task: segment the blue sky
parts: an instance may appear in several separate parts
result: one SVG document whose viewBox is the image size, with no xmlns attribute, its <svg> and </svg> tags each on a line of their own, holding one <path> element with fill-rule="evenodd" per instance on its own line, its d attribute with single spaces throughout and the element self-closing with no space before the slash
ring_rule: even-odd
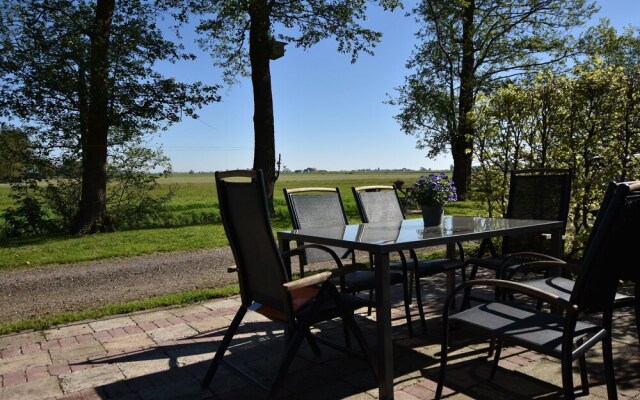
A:
<svg viewBox="0 0 640 400">
<path fill-rule="evenodd" d="M 405 17 L 403 11 L 391 13 L 372 7 L 366 26 L 384 33 L 382 41 L 375 49 L 375 56 L 363 54 L 354 65 L 350 63 L 350 55 L 337 53 L 335 41 L 329 39 L 307 50 L 287 46 L 285 57 L 271 63 L 276 139 L 276 153 L 282 154 L 282 164 L 293 170 L 309 167 L 332 170 L 411 168 L 448 168 L 452 161 L 448 155 L 432 159 L 426 157 L 426 151 L 415 149 L 416 138 L 403 134 L 393 117 L 399 110 L 383 102 L 388 99 L 387 94 L 396 95 L 395 87 L 402 85 L 406 73 L 405 64 L 414 46 L 417 26 L 412 17 Z M 154 139 L 171 159 L 175 171 L 210 171 L 251 167 L 253 158 L 253 107 L 250 81 L 247 77 L 234 86 L 222 88 L 222 101 L 202 109 L 198 120 L 186 118 Z M 161 68 L 164 74 L 188 81 L 200 80 L 210 83 L 222 83 L 220 71 L 213 67 L 210 57 L 204 54 L 195 61 Z M 630 24 L 639 25 L 640 0 L 597 0 L 601 9 L 595 20 L 607 16 L 619 31 Z M 198 49 L 186 38 L 185 43 L 193 52 Z"/>
</svg>

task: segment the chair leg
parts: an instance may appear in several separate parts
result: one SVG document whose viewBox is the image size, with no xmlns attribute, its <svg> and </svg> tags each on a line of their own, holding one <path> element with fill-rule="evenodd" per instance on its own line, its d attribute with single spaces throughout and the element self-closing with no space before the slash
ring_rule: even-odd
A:
<svg viewBox="0 0 640 400">
<path fill-rule="evenodd" d="M 635 282 L 634 298 L 635 296 L 635 317 L 636 327 L 637 337 L 640 345 L 640 280 L 639 280 Z"/>
<path fill-rule="evenodd" d="M 305 333 L 305 337 L 311 348 L 315 356 L 318 357 L 322 354 L 319 347 L 316 341 L 310 331 L 307 329 Z"/>
<path fill-rule="evenodd" d="M 461 308 L 462 306 L 462 310 L 470 308 L 471 304 L 470 303 L 470 288 L 466 288 L 464 291 L 462 303 Z M 474 280 L 477 274 L 477 269 L 479 268 L 475 265 L 473 265 L 471 269 L 470 273 L 468 277 L 468 280 Z"/>
<path fill-rule="evenodd" d="M 353 313 L 345 310 L 343 313 L 342 317 L 344 325 L 349 327 L 360 347 L 371 368 L 375 378 L 377 380 L 379 373 L 377 369 L 377 364 L 375 358 L 371 349 L 367 343 L 366 339 L 364 335 L 358 326 L 355 320 Z"/>
<path fill-rule="evenodd" d="M 579 364 L 580 374 L 582 393 L 584 395 L 589 395 L 589 390 L 588 376 L 587 371 L 586 356 L 583 354 L 579 359 Z M 583 340 L 579 340 L 577 343 L 578 346 L 582 345 Z M 604 341 L 603 343 L 603 354 L 604 352 Z"/>
<path fill-rule="evenodd" d="M 411 314 L 410 309 L 411 300 L 410 297 L 410 291 L 409 289 L 406 275 L 404 275 L 402 284 L 403 288 L 404 306 L 407 324 L 408 331 L 409 333 L 409 337 L 413 337 L 413 331 Z"/>
<path fill-rule="evenodd" d="M 416 273 L 410 275 L 414 276 L 415 282 L 416 300 L 423 334 L 427 335 L 427 329 L 425 316 L 423 303 L 420 284 L 420 279 L 417 273 Z"/>
<path fill-rule="evenodd" d="M 487 357 L 489 358 L 493 357 L 495 349 L 496 349 L 496 340 L 495 338 L 491 338 L 489 344 L 488 352 Z"/>
<path fill-rule="evenodd" d="M 617 390 L 616 386 L 612 350 L 612 316 L 613 310 L 611 309 L 603 313 L 603 327 L 609 333 L 603 339 L 602 343 L 603 361 L 605 376 L 605 380 L 607 387 L 607 391 L 609 400 L 617 400 Z M 636 321 L 638 315 L 636 313 Z M 636 286 L 636 292 L 638 287 Z"/>
<path fill-rule="evenodd" d="M 490 380 L 494 379 L 498 365 L 501 353 L 502 347 L 502 341 L 498 339 L 491 339 L 491 345 L 494 345 L 495 349 L 495 354 L 493 360 L 489 378 Z"/>
<path fill-rule="evenodd" d="M 571 351 L 564 351 L 561 358 L 561 365 L 562 381 L 565 399 L 571 400 L 575 400 L 575 390 L 573 382 L 572 360 L 571 355 Z"/>
<path fill-rule="evenodd" d="M 345 347 L 349 349 L 351 349 L 351 340 L 348 328 L 343 324 L 343 330 L 345 342 Z"/>
<path fill-rule="evenodd" d="M 440 367 L 439 376 L 436 389 L 435 398 L 437 400 L 441 399 L 443 390 L 446 373 L 446 367 L 448 359 L 448 337 L 449 333 L 448 324 L 448 319 L 443 320 L 443 332 L 441 346 L 440 363 Z"/>
<path fill-rule="evenodd" d="M 302 327 L 298 327 L 293 334 L 277 373 L 271 384 L 267 398 L 270 399 L 274 398 L 283 383 L 289 368 L 305 335 L 303 332 L 308 331 L 308 325 Z"/>
<path fill-rule="evenodd" d="M 246 306 L 241 306 L 237 312 L 232 322 L 226 332 L 218 348 L 201 384 L 201 388 L 207 388 L 210 384 L 224 355 L 231 341 L 247 311 Z"/>
</svg>

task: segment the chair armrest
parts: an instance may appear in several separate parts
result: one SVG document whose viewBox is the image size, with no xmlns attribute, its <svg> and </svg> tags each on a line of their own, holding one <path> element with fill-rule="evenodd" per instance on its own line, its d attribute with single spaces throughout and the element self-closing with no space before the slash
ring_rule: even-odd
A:
<svg viewBox="0 0 640 400">
<path fill-rule="evenodd" d="M 305 249 L 312 248 L 322 250 L 330 254 L 337 266 L 337 269 L 332 272 L 332 276 L 330 278 L 337 276 L 342 276 L 348 273 L 353 272 L 359 270 L 368 270 L 364 264 L 354 263 L 345 266 L 341 260 L 335 252 L 330 248 L 326 246 L 317 244 L 307 244 L 298 247 L 292 250 L 282 253 L 282 257 L 292 257 L 301 254 Z"/>
<path fill-rule="evenodd" d="M 354 271 L 362 269 L 362 265 L 358 264 L 351 264 L 334 270 L 330 272 L 326 271 L 295 280 L 284 283 L 283 286 L 290 292 L 305 287 L 322 284 L 333 278 L 343 276 Z"/>
<path fill-rule="evenodd" d="M 562 269 L 566 270 L 570 272 L 576 272 L 576 268 L 579 268 L 579 265 L 567 263 L 563 261 L 545 260 L 537 261 L 527 262 L 520 265 L 514 268 L 505 279 L 509 280 L 513 278 L 516 274 L 524 272 L 528 272 L 534 270 L 538 270 L 543 269 L 547 270 L 551 268 Z"/>
<path fill-rule="evenodd" d="M 321 250 L 327 252 L 333 259 L 339 268 L 344 267 L 340 259 L 336 253 L 330 248 L 326 246 L 317 244 L 306 244 L 297 247 L 289 251 L 281 253 L 283 257 L 289 258 L 294 256 L 301 255 L 304 250 L 312 248 Z"/>
<path fill-rule="evenodd" d="M 533 261 L 544 261 L 565 262 L 558 258 L 541 253 L 533 252 L 519 252 L 511 254 L 504 259 L 501 265 L 502 268 L 507 265 L 512 259 L 517 258 L 521 258 L 530 259 Z"/>
<path fill-rule="evenodd" d="M 327 281 L 333 274 L 329 272 L 322 272 L 317 274 L 311 275 L 297 280 L 284 283 L 283 286 L 290 292 L 301 288 L 315 285 L 323 283 Z"/>
<path fill-rule="evenodd" d="M 498 279 L 478 279 L 464 282 L 455 288 L 455 290 L 448 296 L 445 306 L 445 310 L 448 310 L 450 303 L 456 294 L 462 290 L 469 289 L 475 286 L 490 286 L 512 290 L 549 303 L 567 310 L 573 311 L 577 310 L 577 306 L 562 298 L 556 295 L 522 283 Z"/>
</svg>

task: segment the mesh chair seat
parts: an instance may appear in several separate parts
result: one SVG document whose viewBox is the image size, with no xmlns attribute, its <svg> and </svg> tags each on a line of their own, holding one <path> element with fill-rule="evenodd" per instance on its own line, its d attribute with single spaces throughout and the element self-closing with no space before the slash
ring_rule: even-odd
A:
<svg viewBox="0 0 640 400">
<path fill-rule="evenodd" d="M 456 323 L 461 327 L 469 327 L 481 334 L 500 339 L 507 339 L 509 343 L 536 350 L 541 353 L 557 357 L 562 351 L 562 344 L 564 329 L 566 322 L 564 316 L 541 311 L 528 307 L 499 303 L 484 303 L 454 315 L 449 318 L 450 323 Z M 595 333 L 602 329 L 599 326 L 582 322 L 577 322 L 572 342 L 576 343 L 587 335 Z"/>
</svg>

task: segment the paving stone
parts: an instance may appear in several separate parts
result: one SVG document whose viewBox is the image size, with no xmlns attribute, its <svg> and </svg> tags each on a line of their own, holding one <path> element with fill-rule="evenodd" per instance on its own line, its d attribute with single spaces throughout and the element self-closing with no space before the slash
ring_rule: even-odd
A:
<svg viewBox="0 0 640 400">
<path fill-rule="evenodd" d="M 44 334 L 47 340 L 67 338 L 81 335 L 93 333 L 93 331 L 88 324 L 80 324 L 76 325 L 72 325 L 44 331 Z"/>
<path fill-rule="evenodd" d="M 128 379 L 151 375 L 159 372 L 168 371 L 171 367 L 170 358 L 161 358 L 157 358 L 151 359 L 133 360 L 125 362 L 119 362 L 114 364 L 120 369 L 124 376 Z"/>
<path fill-rule="evenodd" d="M 89 326 L 96 332 L 114 329 L 119 328 L 128 327 L 126 326 L 136 325 L 136 322 L 132 318 L 128 317 L 119 317 L 121 318 L 116 318 L 101 320 L 89 323 Z"/>
<path fill-rule="evenodd" d="M 73 325 L 40 333 L 0 337 L 0 343 L 9 347 L 0 350 L 7 358 L 0 360 L 0 399 L 49 400 L 112 399 L 129 400 L 177 398 L 192 399 L 248 399 L 263 394 L 225 368 L 220 368 L 211 387 L 206 390 L 200 389 L 200 382 L 238 305 L 238 296 L 231 299 L 209 301 L 204 304 L 149 312 Z M 486 380 L 491 365 L 487 357 L 487 341 L 471 340 L 461 329 L 451 338 L 452 349 L 445 393 L 448 399 L 491 398 L 556 398 L 561 390 L 560 366 L 557 360 L 515 347 L 505 347 L 495 380 Z M 314 357 L 305 341 L 294 361 L 283 387 L 283 396 L 297 399 L 302 392 L 310 400 L 333 397 L 355 400 L 372 400 L 378 398 L 377 388 L 366 363 L 321 346 L 322 357 Z M 433 304 L 428 323 L 428 334 L 408 338 L 400 302 L 394 319 L 395 397 L 404 400 L 433 399 L 438 372 L 441 326 L 439 322 L 441 311 L 437 306 L 439 298 L 430 296 Z M 282 327 L 267 321 L 255 313 L 249 313 L 247 321 L 256 320 L 258 324 L 243 324 L 234 339 L 227 355 L 228 360 L 261 381 L 270 379 L 280 359 L 284 341 Z M 631 328 L 614 330 L 614 354 L 620 399 L 640 399 L 640 350 L 635 332 L 633 312 L 629 311 L 621 317 Z M 602 376 L 601 353 L 599 346 L 586 354 L 592 390 L 589 398 L 602 399 L 607 398 Z M 320 325 L 312 330 L 329 338 L 342 340 L 341 324 L 337 321 Z M 362 309 L 356 318 L 366 336 L 375 335 L 375 316 L 369 318 Z M 579 381 L 576 367 L 574 377 L 577 386 Z M 108 331 L 123 335 L 112 338 Z M 27 354 L 20 354 L 20 346 L 27 350 Z M 44 341 L 46 334 L 52 340 Z M 62 343 L 68 346 L 55 348 Z M 419 330 L 417 316 L 414 320 Z M 161 328 L 151 322 L 157 321 Z"/>
<path fill-rule="evenodd" d="M 135 334 L 122 336 L 109 339 L 102 341 L 102 344 L 106 350 L 110 352 L 133 349 L 139 349 L 146 348 L 152 346 L 156 344 L 146 333 Z"/>
<path fill-rule="evenodd" d="M 58 348 L 49 350 L 52 361 L 57 362 L 57 361 L 76 360 L 84 360 L 95 356 L 106 355 L 106 351 L 100 342 L 95 341 L 91 342 L 83 343 L 72 346 L 62 348 Z"/>
<path fill-rule="evenodd" d="M 44 351 L 26 354 L 14 357 L 0 359 L 0 376 L 10 372 L 23 371 L 32 367 L 52 364 L 52 360 L 48 352 Z"/>
<path fill-rule="evenodd" d="M 200 389 L 200 382 L 192 378 L 186 378 L 178 381 L 168 382 L 164 384 L 155 386 L 142 390 L 137 394 L 144 400 L 180 399 L 194 399 L 192 400 L 211 398 L 211 393 L 207 390 Z"/>
<path fill-rule="evenodd" d="M 216 310 L 234 308 L 237 310 L 240 305 L 239 297 L 235 297 L 222 300 L 213 300 L 207 301 L 202 303 L 202 305 L 210 310 Z"/>
<path fill-rule="evenodd" d="M 197 331 L 186 324 L 179 324 L 161 328 L 147 332 L 147 333 L 155 342 L 159 344 L 163 342 L 177 340 L 188 337 L 198 334 L 198 331 Z"/>
<path fill-rule="evenodd" d="M 26 383 L 27 381 L 26 375 L 25 371 L 18 371 L 14 372 L 6 373 L 3 377 L 3 387 L 10 387 L 20 385 Z"/>
<path fill-rule="evenodd" d="M 76 392 L 85 389 L 97 387 L 109 384 L 124 379 L 125 377 L 116 365 L 106 365 L 74 372 L 73 372 L 59 376 L 63 392 L 68 393 Z"/>
<path fill-rule="evenodd" d="M 191 305 L 189 306 L 172 309 L 169 311 L 174 315 L 179 317 L 183 317 L 201 312 L 205 312 L 210 310 L 206 307 L 202 305 L 198 304 L 199 305 Z"/>
<path fill-rule="evenodd" d="M 212 360 L 217 348 L 217 344 L 205 343 L 195 343 L 187 345 L 179 346 L 166 352 L 171 358 L 175 359 L 175 363 L 180 366 L 192 365 L 201 362 L 207 364 Z"/>
<path fill-rule="evenodd" d="M 226 329 L 230 324 L 229 319 L 222 317 L 210 317 L 208 318 L 191 322 L 187 324 L 200 333 L 208 332 L 221 329 Z"/>
<path fill-rule="evenodd" d="M 130 318 L 137 323 L 146 322 L 152 322 L 156 320 L 160 320 L 170 318 L 175 316 L 168 310 L 163 310 L 159 311 L 155 311 L 131 315 Z"/>
<path fill-rule="evenodd" d="M 41 332 L 29 332 L 29 333 L 6 335 L 8 336 L 0 336 L 0 350 L 5 349 L 19 347 L 28 344 L 41 342 L 45 340 L 45 335 Z"/>
<path fill-rule="evenodd" d="M 7 400 L 46 399 L 51 398 L 55 398 L 63 394 L 57 379 L 54 376 L 49 378 L 41 379 L 20 385 L 6 388 L 0 388 L 0 399 Z"/>
</svg>

